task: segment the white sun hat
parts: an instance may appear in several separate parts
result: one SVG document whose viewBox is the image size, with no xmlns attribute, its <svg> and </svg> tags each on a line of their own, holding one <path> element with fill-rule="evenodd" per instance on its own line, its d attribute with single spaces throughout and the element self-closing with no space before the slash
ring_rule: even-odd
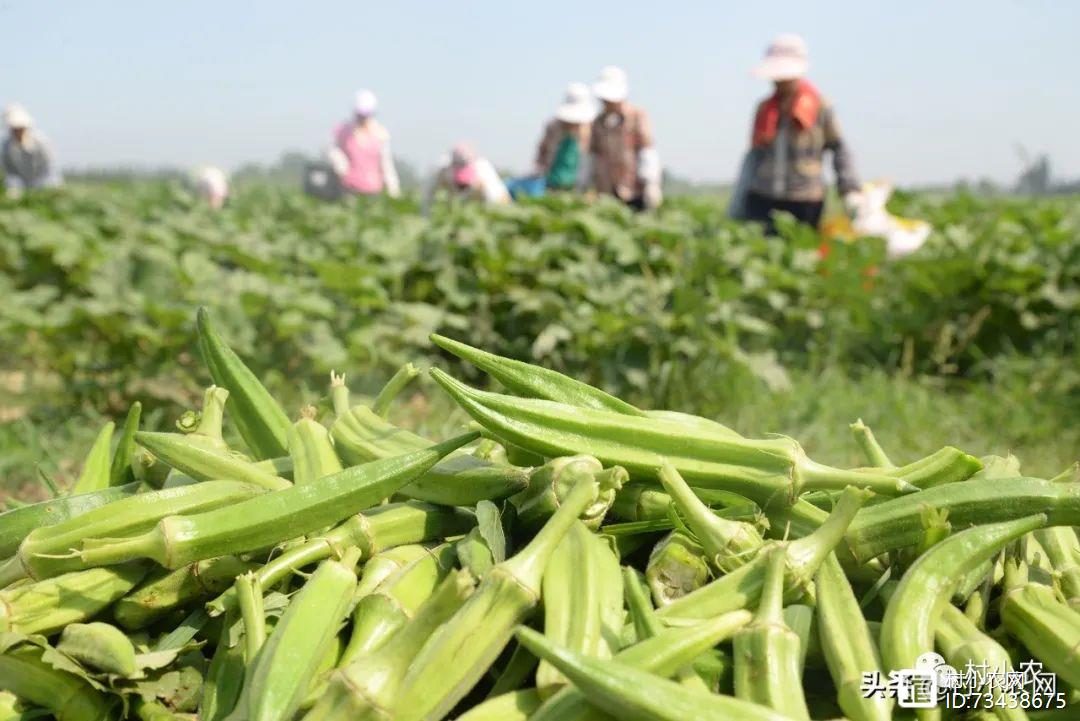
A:
<svg viewBox="0 0 1080 721">
<path fill-rule="evenodd" d="M 623 102 L 628 96 L 628 80 L 626 72 L 617 66 L 606 66 L 601 71 L 599 80 L 593 86 L 593 92 L 595 96 L 604 101 L 611 102 Z"/>
<path fill-rule="evenodd" d="M 4 119 L 9 128 L 31 128 L 33 125 L 33 119 L 25 108 L 21 104 L 13 103 L 4 110 Z"/>
<path fill-rule="evenodd" d="M 808 56 L 807 45 L 801 36 L 791 33 L 785 33 L 775 37 L 767 48 L 764 59 L 751 71 L 758 77 L 774 81 L 783 80 L 792 80 L 804 77 L 808 70 Z"/>
<path fill-rule="evenodd" d="M 596 115 L 596 108 L 588 86 L 580 82 L 572 82 L 567 86 L 563 102 L 556 108 L 555 117 L 559 120 L 567 123 L 578 124 L 590 123 Z"/>
<path fill-rule="evenodd" d="M 376 95 L 371 90 L 363 89 L 356 93 L 354 105 L 354 111 L 357 115 L 366 116 L 370 116 L 374 114 L 378 104 Z"/>
</svg>

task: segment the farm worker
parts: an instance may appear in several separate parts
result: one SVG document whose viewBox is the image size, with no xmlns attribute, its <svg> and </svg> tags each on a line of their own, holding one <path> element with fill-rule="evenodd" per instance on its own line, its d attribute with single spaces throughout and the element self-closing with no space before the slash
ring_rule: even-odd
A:
<svg viewBox="0 0 1080 721">
<path fill-rule="evenodd" d="M 487 205 L 497 205 L 509 203 L 512 199 L 505 185 L 492 163 L 485 158 L 477 156 L 472 147 L 465 143 L 458 143 L 441 165 L 434 178 L 428 192 L 425 207 L 429 208 L 437 191 L 443 190 L 460 199 L 480 201 Z"/>
<path fill-rule="evenodd" d="M 626 73 L 619 67 L 608 66 L 602 69 L 599 80 L 593 87 L 593 93 L 602 103 L 602 108 L 592 124 L 590 139 L 590 167 L 588 171 L 588 186 L 600 193 L 613 195 L 637 210 L 658 207 L 662 200 L 660 160 L 653 142 L 651 123 L 645 111 L 628 102 L 628 81 Z"/>
<path fill-rule="evenodd" d="M 384 192 L 391 197 L 399 197 L 400 185 L 391 150 L 389 133 L 374 117 L 377 106 L 377 97 L 369 90 L 361 90 L 356 94 L 352 119 L 338 126 L 334 132 L 334 144 L 329 154 L 329 160 L 337 175 L 344 190 L 361 195 L 376 195 Z"/>
<path fill-rule="evenodd" d="M 538 147 L 535 164 L 535 174 L 545 179 L 547 189 L 572 190 L 583 187 L 587 165 L 586 158 L 590 148 L 591 125 L 597 113 L 590 90 L 584 83 L 574 82 L 567 86 L 563 102 L 556 108 L 555 115 L 547 124 Z"/>
<path fill-rule="evenodd" d="M 211 208 L 217 210 L 223 207 L 229 194 L 228 179 L 226 174 L 222 169 L 211 166 L 204 166 L 196 171 L 194 180 L 197 193 Z"/>
<path fill-rule="evenodd" d="M 849 149 L 843 138 L 832 107 L 806 77 L 808 66 L 807 46 L 799 35 L 783 34 L 776 37 L 768 47 L 763 60 L 753 71 L 754 75 L 774 82 L 774 93 L 758 105 L 753 120 L 745 214 L 747 219 L 763 221 L 771 227 L 771 213 L 778 210 L 790 212 L 798 220 L 817 227 L 824 204 L 823 157 L 826 150 L 831 151 L 839 191 L 850 208 L 860 186 Z"/>
<path fill-rule="evenodd" d="M 9 135 L 4 141 L 1 150 L 6 194 L 10 197 L 17 197 L 27 190 L 45 187 L 56 187 L 61 183 L 60 178 L 53 165 L 52 156 L 47 141 L 34 127 L 33 119 L 25 108 L 18 104 L 11 104 L 5 109 L 4 120 L 9 129 Z"/>
</svg>

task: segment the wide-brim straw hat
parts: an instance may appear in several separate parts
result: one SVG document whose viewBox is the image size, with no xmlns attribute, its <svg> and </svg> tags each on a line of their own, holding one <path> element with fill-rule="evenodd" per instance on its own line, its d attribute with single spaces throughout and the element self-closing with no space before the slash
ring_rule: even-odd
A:
<svg viewBox="0 0 1080 721">
<path fill-rule="evenodd" d="M 607 66 L 602 69 L 599 80 L 593 86 L 593 94 L 602 101 L 613 102 L 624 102 L 628 96 L 628 79 L 624 70 L 615 66 Z"/>
<path fill-rule="evenodd" d="M 4 120 L 9 128 L 31 128 L 33 125 L 33 118 L 23 106 L 16 103 L 8 106 L 4 112 Z"/>
<path fill-rule="evenodd" d="M 752 71 L 755 76 L 769 80 L 776 81 L 800 79 L 806 75 L 809 67 L 807 46 L 803 38 L 798 35 L 789 33 L 777 36 L 769 45 L 763 59 Z"/>
<path fill-rule="evenodd" d="M 568 84 L 563 102 L 556 108 L 555 117 L 561 121 L 573 124 L 583 124 L 591 122 L 596 114 L 596 107 L 589 89 L 584 83 L 576 82 Z"/>
</svg>

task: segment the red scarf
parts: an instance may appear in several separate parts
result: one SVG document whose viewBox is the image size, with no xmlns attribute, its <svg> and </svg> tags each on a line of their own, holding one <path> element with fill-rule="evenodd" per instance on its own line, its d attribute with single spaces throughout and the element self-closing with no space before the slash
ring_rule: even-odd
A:
<svg viewBox="0 0 1080 721">
<path fill-rule="evenodd" d="M 820 95 L 815 87 L 808 80 L 800 80 L 791 107 L 790 114 L 801 130 L 806 130 L 816 124 L 822 101 Z M 776 93 L 760 105 L 754 121 L 752 136 L 752 146 L 756 148 L 771 143 L 776 136 L 780 118 L 780 102 Z"/>
</svg>

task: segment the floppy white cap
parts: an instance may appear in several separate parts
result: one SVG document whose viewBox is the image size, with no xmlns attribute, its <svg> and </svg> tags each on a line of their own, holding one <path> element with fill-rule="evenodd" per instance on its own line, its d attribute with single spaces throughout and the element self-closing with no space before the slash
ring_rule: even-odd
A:
<svg viewBox="0 0 1080 721">
<path fill-rule="evenodd" d="M 593 93 L 603 101 L 614 102 L 622 102 L 628 97 L 628 80 L 625 71 L 615 66 L 606 66 L 601 71 L 599 81 L 593 85 Z"/>
<path fill-rule="evenodd" d="M 377 107 L 377 97 L 372 91 L 364 89 L 357 92 L 355 97 L 354 108 L 355 113 L 366 116 L 373 115 Z"/>
<path fill-rule="evenodd" d="M 557 108 L 555 114 L 556 118 L 564 122 L 578 124 L 591 122 L 597 113 L 590 90 L 586 84 L 574 81 L 567 86 L 563 102 Z"/>
<path fill-rule="evenodd" d="M 29 113 L 23 106 L 17 103 L 13 103 L 6 108 L 4 112 L 4 119 L 6 124 L 11 128 L 29 128 L 33 126 L 33 120 Z"/>
<path fill-rule="evenodd" d="M 801 78 L 806 75 L 808 68 L 808 53 L 806 44 L 803 38 L 797 34 L 785 33 L 775 37 L 768 47 L 763 60 L 753 70 L 753 74 L 759 77 L 770 80 L 789 80 Z"/>
</svg>

